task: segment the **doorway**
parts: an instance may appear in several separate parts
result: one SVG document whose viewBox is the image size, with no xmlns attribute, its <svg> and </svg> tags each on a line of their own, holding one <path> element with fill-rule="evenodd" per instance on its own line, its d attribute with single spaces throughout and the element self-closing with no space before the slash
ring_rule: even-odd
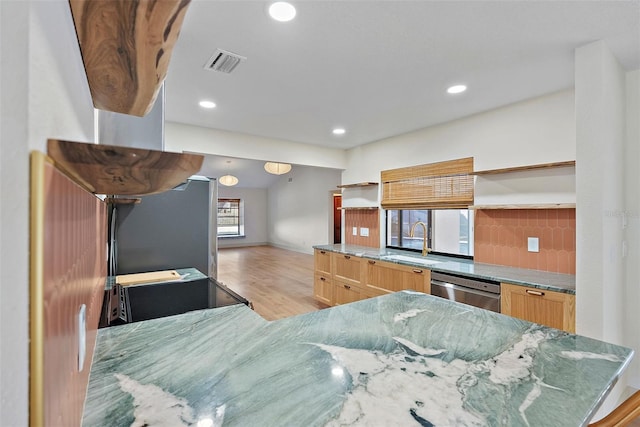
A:
<svg viewBox="0 0 640 427">
<path fill-rule="evenodd" d="M 342 225 L 342 209 L 341 211 L 342 203 L 342 198 L 341 194 L 333 194 L 333 225 L 334 223 L 333 232 L 333 241 L 335 245 L 341 243 Z"/>
</svg>

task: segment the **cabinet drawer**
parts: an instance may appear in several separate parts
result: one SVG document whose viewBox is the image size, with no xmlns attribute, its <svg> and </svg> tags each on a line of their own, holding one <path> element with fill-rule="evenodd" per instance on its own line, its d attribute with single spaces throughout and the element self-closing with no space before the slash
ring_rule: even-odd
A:
<svg viewBox="0 0 640 427">
<path fill-rule="evenodd" d="M 316 272 L 321 272 L 326 274 L 330 276 L 331 274 L 331 253 L 325 250 L 315 249 L 314 252 L 314 268 Z"/>
<path fill-rule="evenodd" d="M 334 286 L 330 276 L 325 275 L 317 272 L 314 276 L 314 299 L 325 304 L 329 305 L 333 305 Z"/>
<path fill-rule="evenodd" d="M 345 304 L 358 301 L 365 298 L 360 288 L 343 282 L 336 281 L 334 287 L 334 305 L 338 305 Z"/>
<path fill-rule="evenodd" d="M 395 292 L 403 290 L 413 290 L 425 293 L 430 293 L 430 270 L 416 267 L 400 265 L 383 261 L 371 260 L 366 260 L 366 282 L 364 287 L 367 293 L 373 296 L 381 295 L 385 293 Z"/>
<path fill-rule="evenodd" d="M 352 284 L 357 286 L 361 285 L 363 276 L 363 259 L 359 257 L 336 253 L 332 253 L 332 267 L 333 279 L 341 281 L 348 284 Z"/>
<path fill-rule="evenodd" d="M 574 333 L 575 331 L 575 296 L 570 294 L 503 283 L 501 285 L 501 301 L 502 313 L 525 320 Z"/>
</svg>

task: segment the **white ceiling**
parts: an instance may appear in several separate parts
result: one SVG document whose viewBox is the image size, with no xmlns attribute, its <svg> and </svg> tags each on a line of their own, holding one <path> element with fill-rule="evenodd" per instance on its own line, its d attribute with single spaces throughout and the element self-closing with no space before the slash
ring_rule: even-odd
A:
<svg viewBox="0 0 640 427">
<path fill-rule="evenodd" d="M 218 178 L 224 175 L 229 174 L 237 177 L 239 181 L 236 188 L 268 188 L 278 180 L 280 176 L 271 174 L 265 171 L 264 166 L 265 162 L 247 159 L 219 156 L 205 155 L 202 167 L 198 173 L 199 175 Z M 304 168 L 305 166 L 292 165 L 292 171 L 299 168 Z"/>
<path fill-rule="evenodd" d="M 347 1 L 291 1 L 297 8 L 296 20 L 286 23 L 275 22 L 266 14 L 268 2 L 192 0 L 171 61 L 166 83 L 166 120 L 310 144 L 348 148 L 462 117 L 540 95 L 572 87 L 574 79 L 574 48 L 603 39 L 626 70 L 640 69 L 640 1 Z M 248 57 L 230 75 L 204 70 L 203 66 L 218 47 Z M 463 94 L 452 97 L 444 92 L 453 83 L 466 83 L 470 89 Z M 214 110 L 204 110 L 197 105 L 201 99 L 211 99 L 219 105 Z M 330 133 L 334 126 L 345 126 L 347 134 L 338 138 Z"/>
</svg>

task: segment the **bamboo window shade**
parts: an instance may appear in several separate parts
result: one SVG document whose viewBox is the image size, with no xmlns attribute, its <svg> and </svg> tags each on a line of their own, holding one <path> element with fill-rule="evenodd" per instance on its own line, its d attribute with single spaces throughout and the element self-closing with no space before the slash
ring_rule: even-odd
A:
<svg viewBox="0 0 640 427">
<path fill-rule="evenodd" d="M 381 175 L 382 189 L 382 207 L 386 209 L 463 209 L 474 204 L 474 176 L 470 174 L 473 172 L 473 157 L 382 171 Z"/>
</svg>

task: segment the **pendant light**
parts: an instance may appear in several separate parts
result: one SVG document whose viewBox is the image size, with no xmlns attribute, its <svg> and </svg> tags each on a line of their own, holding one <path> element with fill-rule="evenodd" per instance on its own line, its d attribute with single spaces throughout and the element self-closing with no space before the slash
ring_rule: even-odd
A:
<svg viewBox="0 0 640 427">
<path fill-rule="evenodd" d="M 239 181 L 238 178 L 228 173 L 229 167 L 228 165 L 232 162 L 228 160 L 226 161 L 227 165 L 227 174 L 223 176 L 221 176 L 218 180 L 219 183 L 225 186 L 232 186 L 237 185 Z"/>
<path fill-rule="evenodd" d="M 276 175 L 280 175 L 285 174 L 291 171 L 292 167 L 290 164 L 282 163 L 271 162 L 267 162 L 266 164 L 265 162 L 264 168 L 267 172 Z"/>
</svg>

